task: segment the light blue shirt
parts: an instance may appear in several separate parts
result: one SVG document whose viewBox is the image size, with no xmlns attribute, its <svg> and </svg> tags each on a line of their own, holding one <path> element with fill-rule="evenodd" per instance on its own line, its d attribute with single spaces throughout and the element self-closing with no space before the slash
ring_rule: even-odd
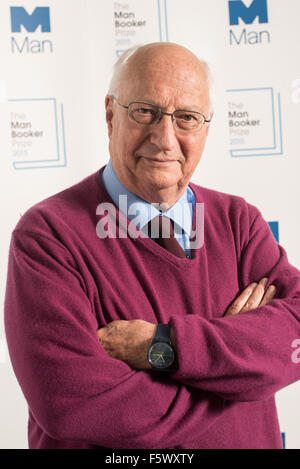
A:
<svg viewBox="0 0 300 469">
<path fill-rule="evenodd" d="M 102 174 L 102 178 L 105 188 L 116 205 L 123 214 L 127 216 L 129 220 L 136 224 L 136 226 L 147 234 L 147 224 L 155 217 L 162 214 L 156 207 L 136 195 L 123 186 L 115 172 L 110 159 Z M 195 196 L 190 187 L 188 187 L 184 194 L 168 210 L 164 211 L 163 215 L 169 217 L 174 223 L 174 233 L 177 240 L 188 256 L 190 255 L 190 237 L 192 229 L 192 224 L 195 200 Z M 124 211 L 124 195 L 126 204 Z M 122 203 L 120 203 L 120 196 L 122 196 Z"/>
</svg>

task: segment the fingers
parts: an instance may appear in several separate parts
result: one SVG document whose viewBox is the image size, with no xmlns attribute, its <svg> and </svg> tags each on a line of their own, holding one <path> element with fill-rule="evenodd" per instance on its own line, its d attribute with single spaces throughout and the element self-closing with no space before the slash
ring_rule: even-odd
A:
<svg viewBox="0 0 300 469">
<path fill-rule="evenodd" d="M 232 315 L 237 315 L 245 305 L 251 296 L 253 292 L 257 285 L 257 283 L 251 283 L 251 284 L 246 287 L 246 288 L 231 305 L 227 311 L 226 312 L 225 316 Z"/>
<path fill-rule="evenodd" d="M 276 295 L 276 288 L 274 285 L 270 285 L 265 294 L 259 306 L 262 306 L 266 304 L 273 299 Z"/>
<path fill-rule="evenodd" d="M 262 278 L 259 283 L 255 282 L 250 284 L 232 304 L 226 312 L 225 316 L 234 315 L 254 309 L 258 307 L 266 304 L 274 298 L 276 294 L 276 287 L 272 284 L 265 293 L 265 289 L 268 281 L 268 278 Z"/>
<path fill-rule="evenodd" d="M 267 284 L 268 280 L 268 278 L 263 278 L 256 286 L 247 301 L 242 308 L 240 312 L 243 312 L 251 310 L 256 308 L 261 305 L 260 304 L 263 299 L 265 291 L 265 288 Z"/>
</svg>

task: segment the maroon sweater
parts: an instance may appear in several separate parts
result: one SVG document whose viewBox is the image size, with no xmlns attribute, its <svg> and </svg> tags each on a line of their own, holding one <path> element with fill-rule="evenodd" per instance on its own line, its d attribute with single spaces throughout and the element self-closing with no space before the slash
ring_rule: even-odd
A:
<svg viewBox="0 0 300 469">
<path fill-rule="evenodd" d="M 205 209 L 204 246 L 194 252 L 193 259 L 177 258 L 149 238 L 99 238 L 96 232 L 98 203 L 111 201 L 97 172 L 76 185 L 35 205 L 22 217 L 13 233 L 10 252 L 5 307 L 5 322 L 8 345 L 13 367 L 29 407 L 29 448 L 36 448 L 266 448 L 281 448 L 281 440 L 274 398 L 275 392 L 300 378 L 300 365 L 293 363 L 291 343 L 300 335 L 300 272 L 289 264 L 285 251 L 275 240 L 268 226 L 257 209 L 241 198 L 190 184 L 198 202 L 203 202 Z M 175 330 L 178 347 L 178 370 L 172 374 L 133 370 L 126 363 L 109 357 L 98 341 L 96 330 L 113 320 L 137 318 L 156 323 L 170 323 Z M 234 317 L 223 317 L 228 306 L 249 283 L 260 280 L 265 275 L 277 288 L 277 297 L 266 305 Z M 118 219 L 128 224 L 127 219 L 117 210 Z"/>
</svg>

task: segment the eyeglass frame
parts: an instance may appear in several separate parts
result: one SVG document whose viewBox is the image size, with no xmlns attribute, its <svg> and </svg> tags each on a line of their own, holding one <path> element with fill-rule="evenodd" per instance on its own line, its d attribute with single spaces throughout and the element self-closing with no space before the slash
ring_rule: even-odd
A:
<svg viewBox="0 0 300 469">
<path fill-rule="evenodd" d="M 135 101 L 131 102 L 127 105 L 125 105 L 119 102 L 117 98 L 113 95 L 110 96 L 116 101 L 118 105 L 125 109 L 129 109 L 130 105 L 135 104 L 144 104 L 149 106 L 153 106 L 159 110 L 159 116 L 156 121 L 150 124 L 144 124 L 137 121 L 130 116 L 128 111 L 128 113 L 128 117 L 134 122 L 135 122 L 140 125 L 148 127 L 158 124 L 161 120 L 163 115 L 166 115 L 171 117 L 172 123 L 177 120 L 176 119 L 173 115 L 177 112 L 182 112 L 193 113 L 201 115 L 204 119 L 202 126 L 195 130 L 196 131 L 191 130 L 179 129 L 181 128 L 177 129 L 185 133 L 195 133 L 199 131 L 204 127 L 205 123 L 210 123 L 212 119 L 213 118 L 207 119 L 206 118 L 204 114 L 197 111 L 188 110 L 184 109 L 178 109 L 176 110 L 172 113 L 168 113 L 164 111 L 162 111 L 162 108 L 154 104 L 145 102 Z"/>
</svg>

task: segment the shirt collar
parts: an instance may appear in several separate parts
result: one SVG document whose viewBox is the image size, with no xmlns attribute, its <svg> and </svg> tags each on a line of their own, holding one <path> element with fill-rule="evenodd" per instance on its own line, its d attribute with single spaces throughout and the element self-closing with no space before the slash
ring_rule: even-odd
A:
<svg viewBox="0 0 300 469">
<path fill-rule="evenodd" d="M 144 200 L 123 186 L 115 172 L 110 159 L 102 173 L 102 178 L 105 188 L 116 205 L 123 214 L 137 225 L 139 229 L 143 229 L 154 217 L 162 213 L 153 205 Z M 163 212 L 163 215 L 167 216 L 183 229 L 185 233 L 189 236 L 192 229 L 192 222 L 194 202 L 194 195 L 190 187 L 188 187 L 184 194 L 167 211 Z"/>
</svg>

